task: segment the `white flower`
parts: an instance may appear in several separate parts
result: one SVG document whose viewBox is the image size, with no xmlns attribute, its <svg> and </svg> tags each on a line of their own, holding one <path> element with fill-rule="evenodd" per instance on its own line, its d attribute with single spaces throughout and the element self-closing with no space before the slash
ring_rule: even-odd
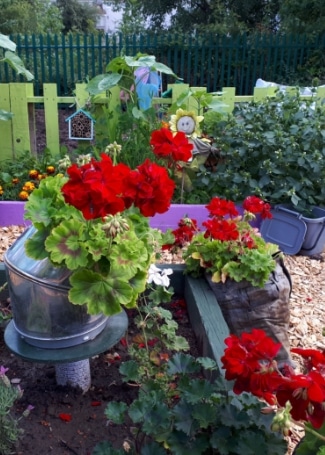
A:
<svg viewBox="0 0 325 455">
<path fill-rule="evenodd" d="M 156 265 L 152 264 L 151 263 L 148 273 L 148 277 L 147 282 L 148 284 L 155 283 L 155 284 L 160 286 L 169 287 L 170 283 L 170 279 L 169 279 L 168 275 L 170 275 L 174 272 L 171 268 L 167 269 L 159 269 Z"/>
</svg>

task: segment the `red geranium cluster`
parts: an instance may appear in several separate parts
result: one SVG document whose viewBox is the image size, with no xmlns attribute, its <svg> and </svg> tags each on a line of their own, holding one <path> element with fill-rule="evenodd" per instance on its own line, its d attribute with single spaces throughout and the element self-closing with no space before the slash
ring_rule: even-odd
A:
<svg viewBox="0 0 325 455">
<path fill-rule="evenodd" d="M 122 163 L 114 165 L 109 156 L 102 154 L 100 161 L 93 159 L 88 163 L 78 167 L 75 163 L 67 169 L 69 181 L 63 185 L 62 192 L 66 202 L 81 210 L 85 219 L 89 220 L 116 214 L 128 208 L 134 204 L 145 217 L 153 216 L 157 213 L 163 213 L 168 210 L 175 186 L 174 182 L 169 177 L 166 169 L 152 162 L 148 159 L 134 170 Z"/>
<path fill-rule="evenodd" d="M 270 204 L 266 203 L 262 200 L 259 198 L 255 196 L 249 196 L 244 200 L 243 204 L 243 208 L 249 212 L 256 214 L 260 214 L 261 218 L 264 219 L 268 218 L 272 218 L 272 214 L 270 212 L 271 207 Z"/>
<path fill-rule="evenodd" d="M 163 158 L 168 160 L 169 166 L 179 161 L 184 162 L 188 162 L 192 157 L 193 144 L 189 142 L 186 135 L 182 132 L 178 132 L 174 135 L 169 129 L 165 128 L 160 128 L 162 129 L 154 131 L 151 135 L 150 143 L 156 156 Z"/>
<path fill-rule="evenodd" d="M 255 244 L 249 232 L 240 232 L 237 224 L 239 213 L 234 203 L 234 202 L 219 198 L 220 197 L 214 197 L 207 206 L 210 215 L 210 219 L 202 223 L 206 229 L 205 238 L 210 238 L 223 241 L 240 240 L 243 244 L 249 248 L 254 248 Z M 255 196 L 249 196 L 244 200 L 243 207 L 246 212 L 255 215 L 259 214 L 263 218 L 271 218 L 270 205 Z"/>
<path fill-rule="evenodd" d="M 185 217 L 180 220 L 178 224 L 178 228 L 172 231 L 175 239 L 172 244 L 166 244 L 162 246 L 162 249 L 165 250 L 177 251 L 178 249 L 183 247 L 187 245 L 192 239 L 195 233 L 199 231 L 196 220 L 186 217 Z"/>
<path fill-rule="evenodd" d="M 226 371 L 225 376 L 227 380 L 235 380 L 234 387 L 234 393 L 249 392 L 258 397 L 264 399 L 267 403 L 284 407 L 288 401 L 291 406 L 290 414 L 295 421 L 309 421 L 314 428 L 320 428 L 325 420 L 325 352 L 312 349 L 295 348 L 290 351 L 300 355 L 305 359 L 306 373 L 297 375 L 291 365 L 284 365 L 279 370 L 275 357 L 282 344 L 276 343 L 261 330 L 255 329 L 250 333 L 243 333 L 240 337 L 232 335 L 225 340 L 226 347 L 222 359 L 223 367 Z"/>
</svg>

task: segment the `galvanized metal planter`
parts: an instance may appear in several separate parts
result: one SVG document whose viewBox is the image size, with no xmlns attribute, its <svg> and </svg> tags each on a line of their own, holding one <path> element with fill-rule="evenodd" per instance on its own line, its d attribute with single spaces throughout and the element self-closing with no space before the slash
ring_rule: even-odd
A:
<svg viewBox="0 0 325 455">
<path fill-rule="evenodd" d="M 108 318 L 102 314 L 94 315 L 88 315 L 86 305 L 74 305 L 68 301 L 69 280 L 68 280 L 71 273 L 68 269 L 55 267 L 46 259 L 39 261 L 30 258 L 26 255 L 24 245 L 26 240 L 34 234 L 35 230 L 31 225 L 22 235 L 6 252 L 4 260 L 15 328 L 27 343 L 37 347 L 54 349 L 73 346 L 94 339 L 104 328 Z"/>
</svg>

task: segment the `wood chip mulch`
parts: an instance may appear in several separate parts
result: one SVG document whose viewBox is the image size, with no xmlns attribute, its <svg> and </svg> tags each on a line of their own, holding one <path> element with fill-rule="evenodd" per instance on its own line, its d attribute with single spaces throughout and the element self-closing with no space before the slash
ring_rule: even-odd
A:
<svg viewBox="0 0 325 455">
<path fill-rule="evenodd" d="M 325 349 L 325 339 L 323 334 L 325 325 L 325 252 L 316 256 L 285 256 L 285 264 L 290 273 L 293 285 L 290 301 L 291 321 L 290 319 L 289 335 L 291 346 L 296 347 Z M 3 255 L 7 249 L 21 234 L 24 230 L 26 226 L 10 226 L 8 227 L 0 227 L 0 261 L 3 261 Z M 293 432 L 289 441 L 289 449 L 286 455 L 291 455 L 294 447 L 303 435 L 303 431 L 299 427 L 293 428 Z M 165 253 L 160 262 L 177 263 L 181 262 L 181 255 L 175 256 Z M 297 358 L 298 366 L 301 360 Z"/>
</svg>

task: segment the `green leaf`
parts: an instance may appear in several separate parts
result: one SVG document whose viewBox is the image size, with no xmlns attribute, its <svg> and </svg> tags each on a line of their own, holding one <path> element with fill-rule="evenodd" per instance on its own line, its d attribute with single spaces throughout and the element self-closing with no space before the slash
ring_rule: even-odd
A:
<svg viewBox="0 0 325 455">
<path fill-rule="evenodd" d="M 155 442 L 153 441 L 150 442 L 142 447 L 141 450 L 140 454 L 143 455 L 164 455 L 168 453 L 165 449 Z"/>
<path fill-rule="evenodd" d="M 173 414 L 175 421 L 175 425 L 176 429 L 183 432 L 188 436 L 195 434 L 196 430 L 199 428 L 198 424 L 194 420 L 192 416 L 193 408 L 191 404 L 183 400 L 175 406 L 173 410 Z"/>
<path fill-rule="evenodd" d="M 133 382 L 140 383 L 142 378 L 141 372 L 139 371 L 139 367 L 138 363 L 134 360 L 128 360 L 130 361 L 123 362 L 120 367 L 119 371 L 123 376 L 123 381 L 126 382 Z"/>
<path fill-rule="evenodd" d="M 0 120 L 4 120 L 5 121 L 9 120 L 13 118 L 13 113 L 6 111 L 2 109 L 0 109 Z"/>
<path fill-rule="evenodd" d="M 215 405 L 210 403 L 197 403 L 194 408 L 192 414 L 193 416 L 199 423 L 200 428 L 202 428 L 206 429 L 211 425 L 215 424 L 216 418 L 216 413 L 217 411 Z"/>
<path fill-rule="evenodd" d="M 84 243 L 86 239 L 85 234 L 85 223 L 79 222 L 73 219 L 64 221 L 58 226 L 53 229 L 45 242 L 46 250 L 50 252 L 51 260 L 55 263 L 61 264 L 64 262 L 70 270 L 75 270 L 88 264 L 88 251 Z"/>
<path fill-rule="evenodd" d="M 29 81 L 33 80 L 34 76 L 26 69 L 21 59 L 14 53 L 10 51 L 6 51 L 5 54 L 5 58 L 2 60 L 6 62 L 18 73 L 16 74 L 22 74 Z"/>
<path fill-rule="evenodd" d="M 102 441 L 95 446 L 92 452 L 92 455 L 125 455 L 125 451 L 122 449 L 114 449 L 111 443 L 107 441 Z"/>
<path fill-rule="evenodd" d="M 105 416 L 110 420 L 116 424 L 121 424 L 125 422 L 125 415 L 128 408 L 128 406 L 123 402 L 109 402 L 105 410 Z"/>
<path fill-rule="evenodd" d="M 200 370 L 200 366 L 198 365 L 193 357 L 189 355 L 181 353 L 176 353 L 169 361 L 167 365 L 167 370 L 170 375 L 182 373 L 183 374 L 187 374 L 196 372 Z"/>
<path fill-rule="evenodd" d="M 214 371 L 218 371 L 218 369 L 216 361 L 208 357 L 198 357 L 200 358 L 196 358 L 196 361 L 206 370 Z"/>
<path fill-rule="evenodd" d="M 189 383 L 185 388 L 180 387 L 180 389 L 183 393 L 184 397 L 187 401 L 187 402 L 191 404 L 195 404 L 203 400 L 209 399 L 213 392 L 214 392 L 214 388 L 212 384 L 208 381 L 204 379 L 192 379 Z"/>
<path fill-rule="evenodd" d="M 0 33 L 0 47 L 9 50 L 13 52 L 15 52 L 16 48 L 16 44 L 7 36 Z"/>
<path fill-rule="evenodd" d="M 96 76 L 87 84 L 86 89 L 89 93 L 91 95 L 97 95 L 116 86 L 120 80 L 122 76 L 120 74 L 116 73 L 112 73 L 110 74 L 104 74 Z"/>
<path fill-rule="evenodd" d="M 72 303 L 80 305 L 87 304 L 89 314 L 97 314 L 101 312 L 109 316 L 119 313 L 122 309 L 122 305 L 128 305 L 133 302 L 134 296 L 132 288 L 125 280 L 99 274 L 88 269 L 81 269 L 72 273 L 70 277 L 70 282 L 73 287 L 69 291 L 69 299 Z"/>
<path fill-rule="evenodd" d="M 207 434 L 198 434 L 194 439 L 189 439 L 185 433 L 181 432 L 173 431 L 169 436 L 167 440 L 167 444 L 169 445 L 171 453 L 174 455 L 203 455 L 210 446 Z"/>
<path fill-rule="evenodd" d="M 49 255 L 45 248 L 45 242 L 50 232 L 46 229 L 40 229 L 36 231 L 32 237 L 26 240 L 25 245 L 25 250 L 28 256 L 32 258 L 37 260 L 41 260 L 46 258 L 50 256 Z"/>
</svg>

